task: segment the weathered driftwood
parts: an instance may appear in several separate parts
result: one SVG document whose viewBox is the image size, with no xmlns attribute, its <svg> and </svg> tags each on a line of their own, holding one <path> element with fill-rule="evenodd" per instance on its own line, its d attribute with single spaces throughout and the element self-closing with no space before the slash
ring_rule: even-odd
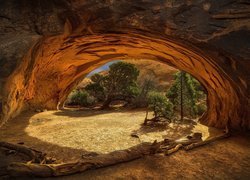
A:
<svg viewBox="0 0 250 180">
<path fill-rule="evenodd" d="M 164 152 L 166 153 L 163 154 L 167 155 L 174 154 L 172 153 L 176 152 L 184 146 L 181 144 L 176 144 L 178 145 L 174 145 L 176 146 Z"/>
<path fill-rule="evenodd" d="M 0 142 L 0 147 L 6 148 L 6 149 L 15 151 L 23 154 L 27 156 L 31 159 L 31 162 L 38 163 L 42 163 L 40 162 L 44 161 L 46 154 L 45 154 L 41 152 L 27 147 L 22 145 L 17 144 L 13 144 L 6 142 Z"/>
<path fill-rule="evenodd" d="M 148 125 L 149 122 L 155 123 L 158 122 L 166 122 L 170 123 L 171 121 L 171 119 L 167 119 L 167 118 L 163 116 L 159 116 L 157 117 L 156 117 L 149 119 L 146 117 L 143 124 L 146 125 Z"/>
<path fill-rule="evenodd" d="M 94 169 L 108 166 L 120 163 L 129 161 L 140 158 L 146 155 L 153 154 L 156 152 L 159 147 L 159 143 L 142 143 L 142 144 L 135 146 L 125 150 L 115 151 L 108 154 L 104 154 L 89 158 L 90 159 L 84 159 L 74 163 L 58 164 L 45 164 L 23 163 L 13 163 L 8 167 L 8 171 L 10 175 L 15 176 L 28 176 L 26 175 L 33 176 L 44 177 L 59 176 L 73 174 L 78 172 L 82 172 L 90 169 Z"/>
<path fill-rule="evenodd" d="M 168 121 L 170 124 L 171 120 L 172 119 L 169 119 L 163 116 L 156 116 L 150 119 L 148 117 L 148 108 L 146 111 L 146 117 L 145 117 L 143 125 L 148 125 L 148 122 L 154 122 L 152 123 L 160 122 L 164 122 Z"/>
<path fill-rule="evenodd" d="M 48 162 L 44 161 L 44 164 L 34 163 L 13 163 L 7 167 L 8 173 L 12 176 L 28 176 L 47 177 L 68 175 L 80 172 L 83 172 L 90 169 L 95 169 L 109 166 L 124 162 L 131 161 L 142 157 L 146 155 L 160 153 L 164 153 L 165 155 L 169 155 L 181 149 L 188 150 L 210 143 L 215 141 L 229 136 L 228 131 L 226 133 L 204 141 L 201 140 L 201 136 L 197 133 L 180 140 L 172 140 L 166 139 L 160 142 L 155 141 L 154 143 L 143 143 L 125 150 L 121 150 L 112 152 L 108 154 L 103 154 L 92 157 L 85 157 L 77 162 L 72 163 L 58 164 L 48 164 Z M 32 153 L 32 155 L 37 152 L 25 147 L 23 146 L 19 149 L 23 152 L 29 152 L 26 154 Z M 21 145 L 15 145 L 2 143 L 4 145 L 13 149 L 13 147 L 18 147 L 17 150 Z"/>
<path fill-rule="evenodd" d="M 204 141 L 200 141 L 200 142 L 193 143 L 184 147 L 184 148 L 186 151 L 202 146 L 213 142 L 219 140 L 230 136 L 230 135 L 227 131 L 226 133 L 210 138 Z"/>
</svg>

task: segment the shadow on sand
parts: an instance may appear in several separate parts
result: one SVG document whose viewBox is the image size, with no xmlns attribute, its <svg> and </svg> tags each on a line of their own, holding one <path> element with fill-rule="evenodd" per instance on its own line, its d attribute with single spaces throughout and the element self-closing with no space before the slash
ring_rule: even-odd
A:
<svg viewBox="0 0 250 180">
<path fill-rule="evenodd" d="M 24 112 L 23 114 L 13 119 L 4 125 L 0 130 L 0 141 L 4 141 L 12 143 L 24 143 L 24 145 L 37 150 L 45 153 L 50 157 L 55 157 L 57 160 L 57 162 L 71 162 L 76 160 L 80 158 L 84 155 L 94 154 L 94 152 L 87 151 L 83 149 L 76 149 L 68 147 L 61 146 L 43 141 L 37 138 L 31 136 L 24 130 L 28 127 L 30 118 L 36 114 L 38 114 L 34 112 Z M 1 162 L 0 165 L 1 167 Z"/>
<path fill-rule="evenodd" d="M 112 113 L 117 112 L 117 113 L 121 112 L 125 112 L 127 111 L 132 112 L 129 110 L 116 109 L 108 110 L 93 110 L 89 109 L 73 108 L 66 108 L 68 109 L 63 109 L 54 113 L 54 115 L 60 116 L 77 117 L 87 117 L 99 115 L 108 114 L 112 112 Z"/>
<path fill-rule="evenodd" d="M 43 141 L 35 137 L 30 136 L 26 131 L 26 128 L 29 126 L 31 117 L 38 113 L 32 112 L 24 112 L 23 114 L 10 121 L 6 124 L 0 129 L 0 141 L 6 141 L 12 143 L 18 143 L 22 142 L 25 145 L 34 149 L 47 153 L 48 156 L 56 158 L 58 162 L 71 162 L 76 160 L 87 154 L 93 154 L 93 152 L 88 151 L 84 149 L 76 149 L 64 146 L 61 146 Z M 165 124 L 160 124 L 153 126 L 141 126 L 136 132 L 140 134 L 147 134 L 153 132 L 160 132 L 165 131 L 164 135 L 167 136 L 163 138 L 171 137 L 172 138 L 178 138 L 190 134 L 192 130 L 197 123 L 191 120 L 187 120 L 179 124 L 175 123 Z M 103 114 L 110 113 L 110 111 L 98 110 L 89 111 L 83 110 L 79 110 L 75 111 L 66 109 L 66 110 L 59 111 L 54 113 L 55 115 L 60 116 L 79 117 L 83 117 L 94 116 Z M 39 126 L 39 118 L 37 122 Z M 118 110 L 117 113 L 122 112 Z M 127 111 L 122 110 L 123 113 Z M 131 110 L 128 111 L 131 112 Z"/>
<path fill-rule="evenodd" d="M 185 121 L 179 122 L 170 123 L 166 122 L 156 123 L 151 123 L 147 125 L 141 124 L 141 127 L 137 130 L 132 132 L 132 134 L 143 135 L 145 135 L 149 133 L 160 132 L 164 132 L 163 138 L 168 138 L 175 139 L 191 134 L 193 129 L 197 124 L 194 120 L 188 119 L 183 120 Z"/>
</svg>

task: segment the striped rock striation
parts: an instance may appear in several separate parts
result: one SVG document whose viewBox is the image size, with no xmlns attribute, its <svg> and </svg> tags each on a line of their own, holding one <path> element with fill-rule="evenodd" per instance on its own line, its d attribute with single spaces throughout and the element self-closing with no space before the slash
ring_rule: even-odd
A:
<svg viewBox="0 0 250 180">
<path fill-rule="evenodd" d="M 229 127 L 233 129 L 250 129 L 249 93 L 250 77 L 249 71 L 250 67 L 250 3 L 246 0 L 209 0 L 203 1 L 197 0 L 179 1 L 159 0 L 135 0 L 131 1 L 121 0 L 43 0 L 0 0 L 0 32 L 1 36 L 0 47 L 0 56 L 1 62 L 0 79 L 1 93 L 0 97 L 2 112 L 1 124 L 18 115 L 21 111 L 29 109 L 56 109 L 61 108 L 63 103 L 70 92 L 88 73 L 106 63 L 118 59 L 148 59 L 165 63 L 189 73 L 196 77 L 207 90 L 208 98 L 208 111 L 200 118 L 201 122 L 207 125 L 220 128 Z"/>
</svg>

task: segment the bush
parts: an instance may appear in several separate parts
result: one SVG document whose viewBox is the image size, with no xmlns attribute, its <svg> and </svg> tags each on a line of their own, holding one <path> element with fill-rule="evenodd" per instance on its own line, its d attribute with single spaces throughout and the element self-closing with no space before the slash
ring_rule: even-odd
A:
<svg viewBox="0 0 250 180">
<path fill-rule="evenodd" d="M 82 90 L 77 90 L 73 91 L 70 95 L 69 99 L 69 103 L 67 104 L 73 105 L 88 106 L 93 105 L 95 102 L 95 98 L 89 95 L 86 91 Z"/>
<path fill-rule="evenodd" d="M 168 99 L 166 96 L 158 92 L 150 92 L 149 95 L 148 99 L 149 103 L 149 108 L 154 111 L 154 116 L 155 118 L 162 117 L 169 119 L 171 119 L 173 115 L 173 105 Z"/>
</svg>

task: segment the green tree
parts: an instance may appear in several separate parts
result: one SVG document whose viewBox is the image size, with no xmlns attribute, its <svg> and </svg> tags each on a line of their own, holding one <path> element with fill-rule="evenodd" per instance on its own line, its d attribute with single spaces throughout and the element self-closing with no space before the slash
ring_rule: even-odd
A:
<svg viewBox="0 0 250 180">
<path fill-rule="evenodd" d="M 197 103 L 200 99 L 205 97 L 204 91 L 203 88 L 197 80 L 190 75 L 184 72 L 177 72 L 175 75 L 175 80 L 174 84 L 170 87 L 167 93 L 167 96 L 174 105 L 175 110 L 177 110 L 181 112 L 181 119 L 183 119 L 183 116 L 189 116 L 194 117 L 198 114 L 197 107 Z"/>
<path fill-rule="evenodd" d="M 82 90 L 76 90 L 72 92 L 69 96 L 69 100 L 68 104 L 71 105 L 87 106 L 93 105 L 95 101 L 95 99 L 89 95 L 86 91 Z"/>
<path fill-rule="evenodd" d="M 173 115 L 173 105 L 166 96 L 161 93 L 152 91 L 154 92 L 150 92 L 148 97 L 149 109 L 153 111 L 154 115 L 153 113 L 154 117 L 149 121 L 160 121 L 162 119 L 168 119 L 170 122 Z M 148 124 L 147 123 L 148 120 L 146 116 L 144 124 Z"/>
<path fill-rule="evenodd" d="M 125 62 L 118 62 L 111 65 L 110 65 L 108 74 L 106 75 L 98 75 L 96 74 L 91 77 L 91 79 L 93 82 L 89 84 L 86 88 L 90 94 L 91 94 L 99 99 L 103 99 L 104 100 L 103 104 L 103 108 L 107 108 L 112 101 L 117 100 L 123 100 L 129 102 L 133 99 L 139 94 L 139 90 L 138 86 L 136 82 L 139 74 L 139 70 L 133 64 Z"/>
<path fill-rule="evenodd" d="M 104 101 L 105 99 L 105 93 L 104 88 L 102 84 L 102 81 L 104 76 L 97 73 L 93 75 L 92 75 L 90 79 L 91 79 L 92 83 L 88 84 L 85 88 L 85 89 L 89 94 L 97 99 L 97 101 Z"/>
</svg>

